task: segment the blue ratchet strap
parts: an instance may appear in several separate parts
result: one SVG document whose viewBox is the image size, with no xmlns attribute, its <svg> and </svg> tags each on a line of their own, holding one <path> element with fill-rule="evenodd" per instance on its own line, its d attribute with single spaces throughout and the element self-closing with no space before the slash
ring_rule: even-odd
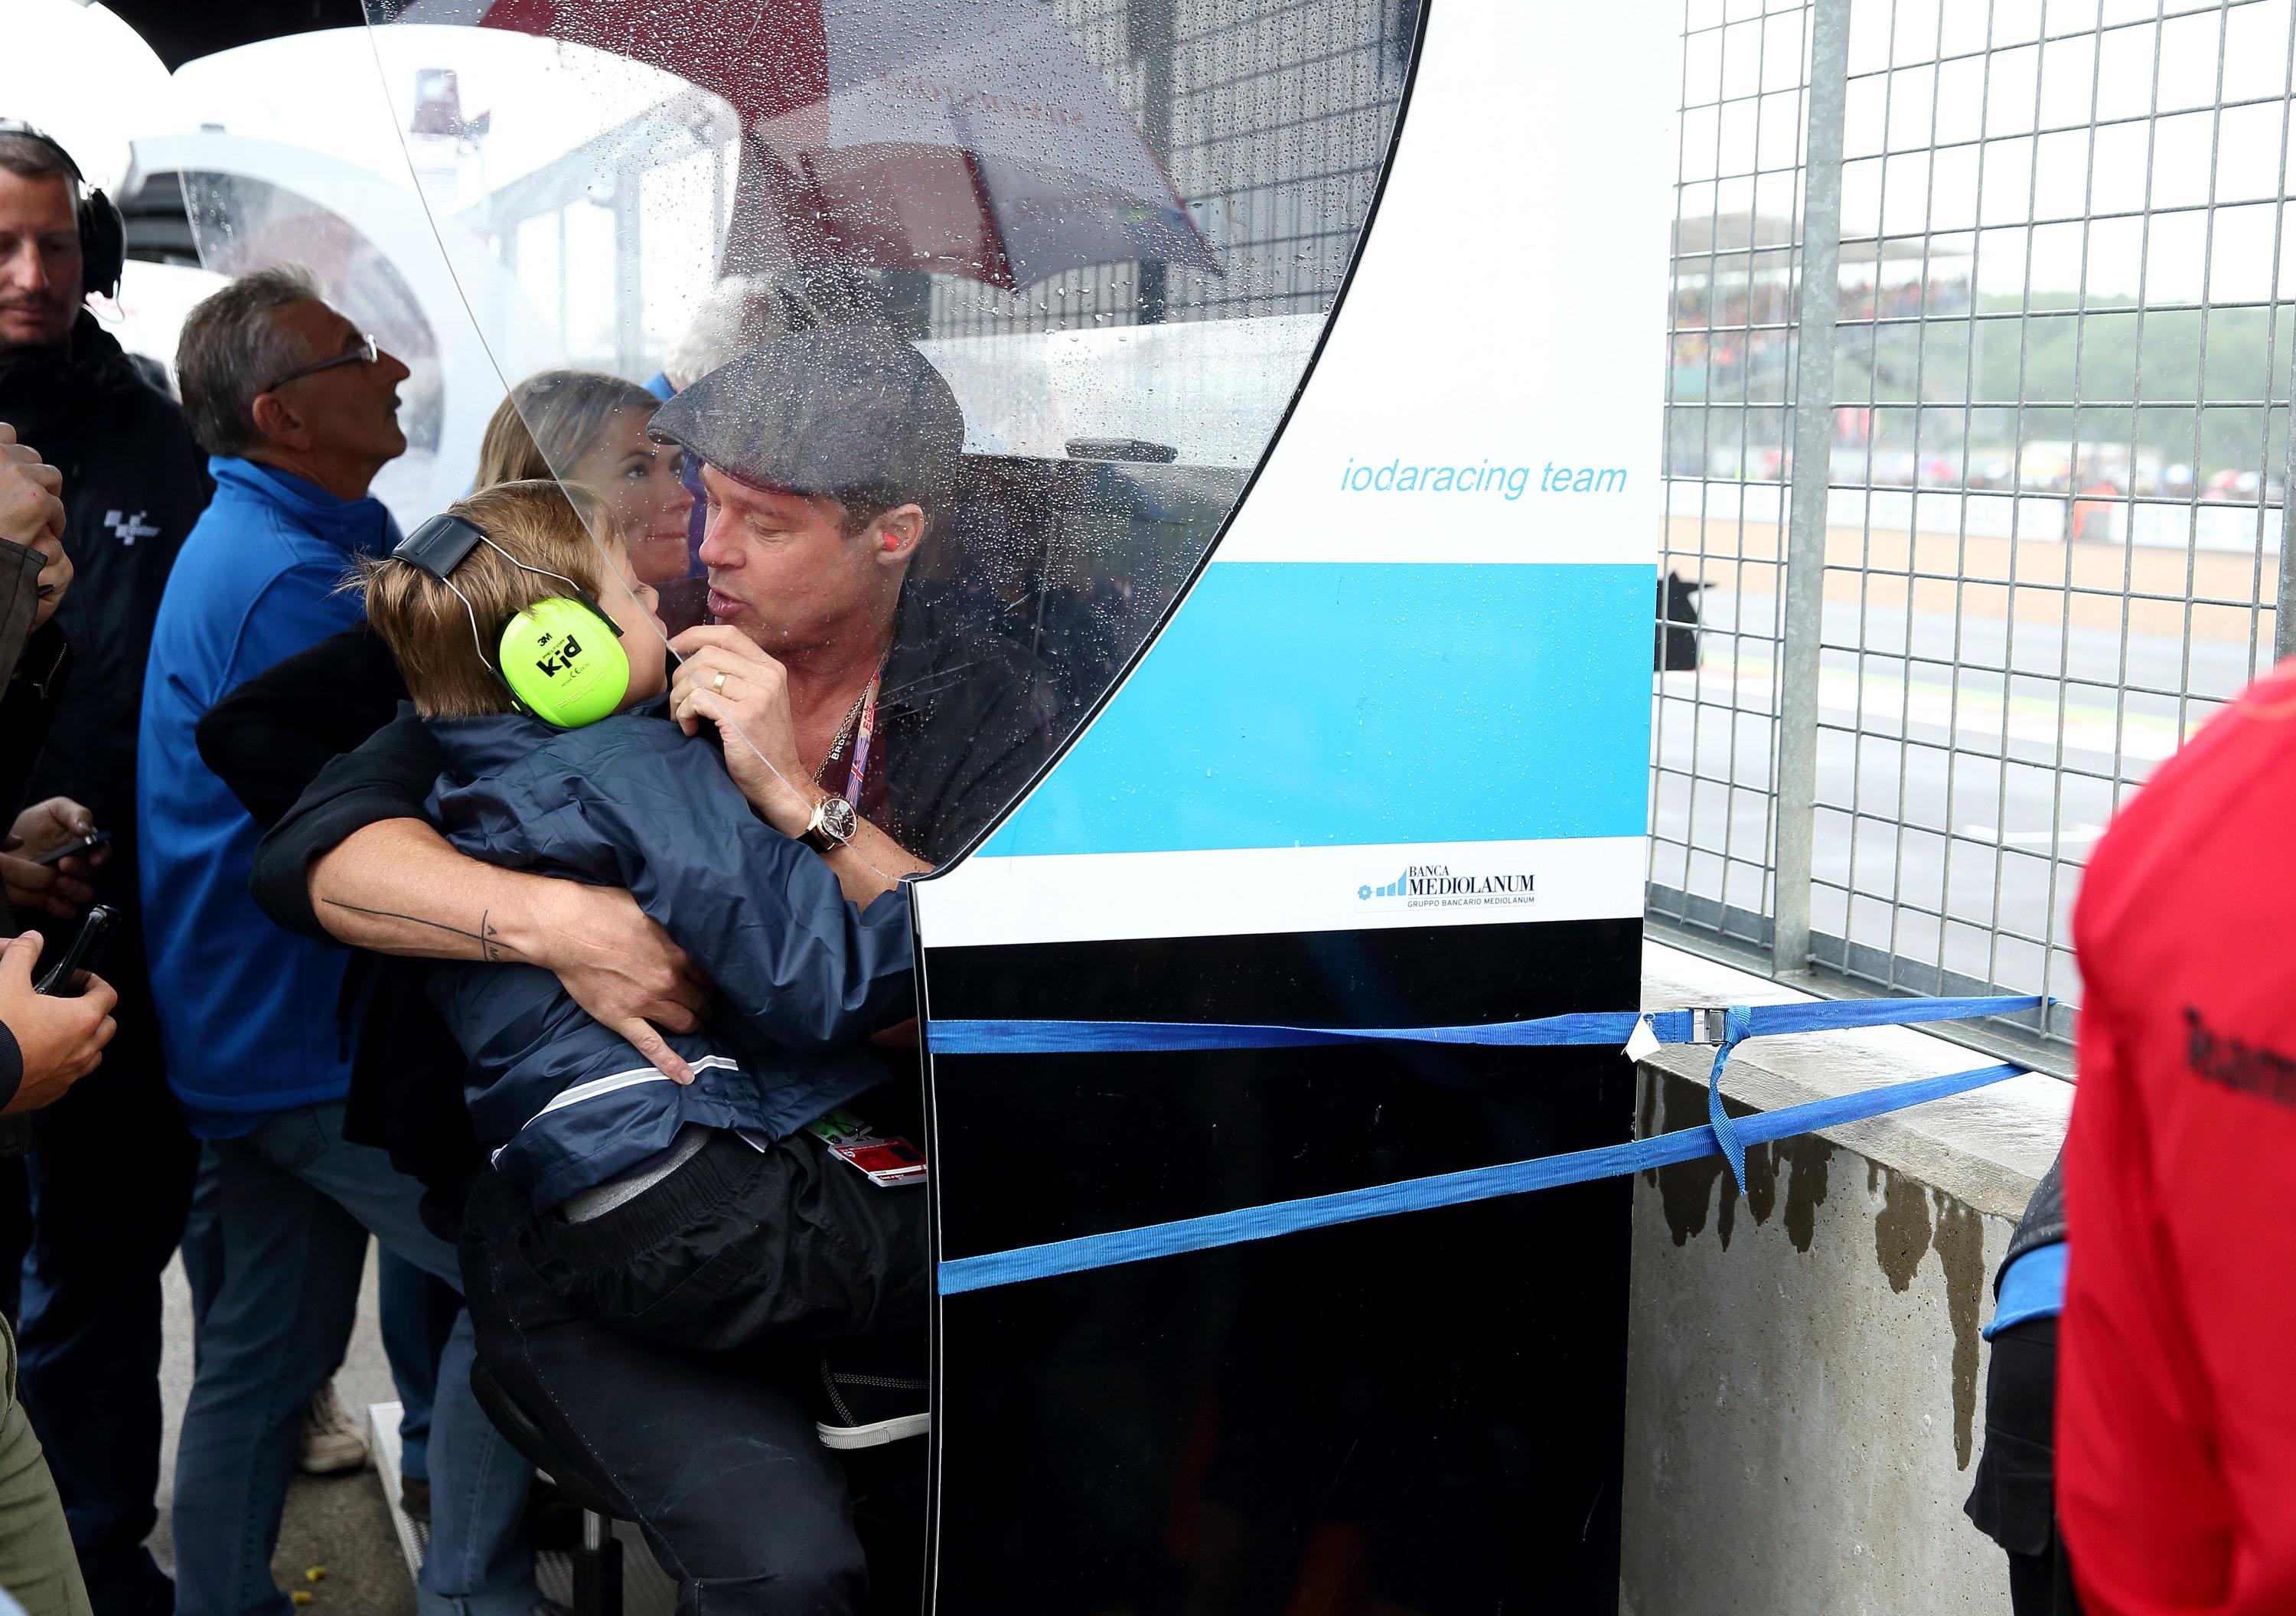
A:
<svg viewBox="0 0 2296 1616">
<path fill-rule="evenodd" d="M 1638 1021 L 1646 1021 L 1661 1045 L 1713 1042 L 1710 1009 L 1649 1012 L 1578 1013 L 1509 1022 L 1423 1028 L 1356 1029 L 1210 1022 L 979 1019 L 932 1020 L 927 1026 L 927 1042 L 934 1055 L 1161 1053 L 1384 1043 L 1514 1047 L 1625 1045 Z M 1997 1015 L 2039 1008 L 2046 1002 L 2038 995 L 1978 997 L 1849 999 L 1730 1007 L 1723 1015 L 1742 1019 L 1744 1029 L 1720 1035 L 1729 1045 L 1748 1038 Z"/>
<path fill-rule="evenodd" d="M 1724 1036 L 1718 1046 L 1710 1072 L 1708 1095 L 1709 1122 L 1718 1148 L 1727 1162 L 1741 1195 L 1745 1193 L 1744 1157 L 1746 1150 L 1733 1120 L 1726 1112 L 1720 1088 L 1721 1075 L 1738 1043 L 1753 1035 L 1751 1008 L 1733 1005 L 1724 1012 Z"/>
<path fill-rule="evenodd" d="M 1254 1049 L 1395 1042 L 1472 1046 L 1532 1046 L 1624 1044 L 1639 1018 L 1633 1013 L 1580 1013 L 1529 1021 L 1455 1027 L 1384 1029 L 1348 1029 L 1237 1023 L 1038 1020 L 934 1020 L 928 1028 L 929 1043 L 935 1055 L 1173 1052 Z M 1660 1031 L 1661 1042 L 1694 1042 L 1693 1011 L 1658 1013 L 1651 1018 L 1654 1029 L 1668 1023 L 1675 1036 Z"/>
<path fill-rule="evenodd" d="M 1458 1205 L 1672 1165 L 1718 1153 L 1725 1148 L 1714 1126 L 1702 1126 L 1615 1144 L 1489 1168 L 1464 1170 L 941 1261 L 936 1268 L 939 1293 L 949 1295 L 1254 1241 L 1399 1213 Z M 2021 1074 L 2024 1069 L 2005 1064 L 1952 1074 L 1914 1079 L 1737 1120 L 1731 1126 L 1739 1148 L 1870 1118 L 1975 1089 Z"/>
</svg>

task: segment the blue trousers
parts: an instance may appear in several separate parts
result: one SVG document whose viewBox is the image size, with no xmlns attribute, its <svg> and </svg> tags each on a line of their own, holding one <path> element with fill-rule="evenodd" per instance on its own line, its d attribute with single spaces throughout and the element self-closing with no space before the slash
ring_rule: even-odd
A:
<svg viewBox="0 0 2296 1616">
<path fill-rule="evenodd" d="M 431 1275 L 460 1288 L 455 1251 L 422 1225 L 417 1183 L 393 1171 L 383 1152 L 343 1141 L 339 1103 L 280 1112 L 246 1136 L 209 1143 L 222 1270 L 200 1325 L 195 1377 L 178 1448 L 173 1520 L 178 1616 L 286 1616 L 291 1605 L 268 1571 L 300 1439 L 299 1411 L 340 1361 L 354 1322 L 367 1235 Z M 431 1545 L 416 1587 L 421 1616 L 528 1616 L 538 1598 L 523 1526 L 530 1470 L 490 1426 L 470 1391 L 471 1329 L 467 1313 L 456 1318 L 441 1357 L 427 1459 L 433 1489 Z"/>
<path fill-rule="evenodd" d="M 440 1364 L 463 1303 L 459 1292 L 452 1286 L 385 1246 L 378 1256 L 379 1326 L 389 1367 L 400 1399 L 401 1476 L 407 1481 L 428 1481 L 428 1449 Z"/>
</svg>

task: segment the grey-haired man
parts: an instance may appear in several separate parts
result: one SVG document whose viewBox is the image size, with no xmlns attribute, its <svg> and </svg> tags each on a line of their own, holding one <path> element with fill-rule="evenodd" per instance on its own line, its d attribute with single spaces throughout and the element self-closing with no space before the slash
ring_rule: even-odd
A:
<svg viewBox="0 0 2296 1616">
<path fill-rule="evenodd" d="M 138 817 L 148 840 L 144 886 L 170 1086 L 204 1144 L 218 1258 L 198 1326 L 197 1370 L 178 1444 L 173 1521 L 182 1616 L 287 1616 L 269 1566 L 297 1455 L 300 1412 L 339 1363 L 352 1330 L 368 1237 L 451 1288 L 457 1277 L 454 1250 L 422 1224 L 420 1185 L 395 1171 L 384 1152 L 343 1136 L 350 1058 L 338 1013 L 344 959 L 272 928 L 250 904 L 246 883 L 258 826 L 195 750 L 198 719 L 250 676 L 358 620 L 360 607 L 338 587 L 349 565 L 397 542 L 396 523 L 368 491 L 375 472 L 406 449 L 395 416 L 406 367 L 327 303 L 308 273 L 278 267 L 246 275 L 196 306 L 184 324 L 177 362 L 189 417 L 209 449 L 218 492 L 184 546 L 153 631 L 141 730 Z M 417 1609 L 429 1616 L 527 1616 L 537 1600 L 522 1526 L 529 1474 L 479 1410 L 468 1382 L 468 1325 L 451 1333 L 439 1367 L 429 1459 L 433 1491 L 430 1546 L 417 1582 Z"/>
</svg>

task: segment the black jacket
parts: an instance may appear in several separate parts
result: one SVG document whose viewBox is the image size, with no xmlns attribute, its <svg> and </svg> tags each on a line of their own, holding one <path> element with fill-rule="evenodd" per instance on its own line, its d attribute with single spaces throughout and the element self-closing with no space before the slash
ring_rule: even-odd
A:
<svg viewBox="0 0 2296 1616">
<path fill-rule="evenodd" d="M 205 461 L 176 403 L 152 387 L 89 312 L 81 312 L 68 349 L 23 349 L 0 357 L 0 418 L 63 474 L 68 521 L 65 542 L 76 575 L 53 620 L 73 648 L 75 669 L 57 704 L 47 746 L 29 782 L 32 799 L 62 793 L 83 803 L 114 840 L 112 856 L 93 878 L 100 899 L 133 918 L 140 910 L 135 868 L 135 761 L 144 671 L 156 614 L 176 555 L 213 490 Z M 108 978 L 141 958 L 140 939 L 121 936 L 107 958 Z"/>
<path fill-rule="evenodd" d="M 407 693 L 389 648 L 362 621 L 244 682 L 209 710 L 194 732 L 201 758 L 268 833 L 309 792 L 298 817 L 311 851 L 297 870 L 298 924 L 265 905 L 273 920 L 330 947 L 340 946 L 317 925 L 301 873 L 312 860 L 366 824 L 391 816 L 419 816 L 428 775 L 409 808 L 390 788 L 434 762 L 429 734 L 416 719 L 411 732 L 424 751 L 410 767 L 385 740 Z M 429 1002 L 425 961 L 353 950 L 342 987 L 344 1024 L 359 1023 L 343 1128 L 347 1139 L 386 1150 L 398 1169 L 443 1193 L 450 1192 L 483 1161 L 462 1095 L 463 1053 Z M 316 783 L 323 775 L 350 788 L 346 795 L 324 794 Z M 261 897 L 263 864 L 258 852 L 255 891 Z M 371 780 L 384 783 L 379 796 L 364 791 Z"/>
<path fill-rule="evenodd" d="M 2028 1251 L 2068 1239 L 2068 1225 L 2062 1181 L 2062 1150 L 2037 1186 L 2014 1232 L 1995 1279 L 1995 1292 L 1998 1294 L 2002 1277 L 2015 1260 Z"/>
</svg>

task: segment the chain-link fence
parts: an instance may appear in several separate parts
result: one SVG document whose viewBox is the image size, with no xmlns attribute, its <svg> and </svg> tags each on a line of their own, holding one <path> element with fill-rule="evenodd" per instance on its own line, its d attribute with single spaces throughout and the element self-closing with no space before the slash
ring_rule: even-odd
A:
<svg viewBox="0 0 2296 1616">
<path fill-rule="evenodd" d="M 1653 732 L 1649 915 L 1664 931 L 1856 989 L 2045 991 L 2063 1003 L 2031 1027 L 2038 1060 L 2065 1066 L 2078 990 L 2069 920 L 2087 852 L 2127 792 L 2272 658 L 2280 593 L 2296 260 L 2287 250 L 2292 31 L 2289 0 L 1685 0 L 1666 421 L 1662 617 L 1698 611 L 1700 634 L 1660 633 Z M 1073 272 L 1014 292 L 947 276 L 898 276 L 921 334 L 938 339 L 1070 332 L 1249 316 L 1314 321 L 1337 294 L 1406 75 L 1418 0 L 1050 0 L 1155 147 L 1215 250 L 1218 271 L 1129 263 Z M 617 284 L 639 270 L 633 219 L 619 225 Z M 547 172 L 524 183 L 552 210 L 575 194 Z"/>
<path fill-rule="evenodd" d="M 2281 575 L 2296 264 L 2284 260 L 2292 36 L 2287 0 L 1826 0 L 1762 9 L 1759 0 L 1690 0 L 1685 24 L 1683 119 L 1669 377 L 1666 567 L 1694 584 L 1705 626 L 1694 665 L 1660 673 L 1654 710 L 1651 915 L 1663 926 L 1885 991 L 2044 991 L 2065 1003 L 2032 1027 L 2044 1060 L 2063 1067 L 2079 991 L 2069 923 L 2083 861 L 2117 803 L 2272 658 Z"/>
</svg>

